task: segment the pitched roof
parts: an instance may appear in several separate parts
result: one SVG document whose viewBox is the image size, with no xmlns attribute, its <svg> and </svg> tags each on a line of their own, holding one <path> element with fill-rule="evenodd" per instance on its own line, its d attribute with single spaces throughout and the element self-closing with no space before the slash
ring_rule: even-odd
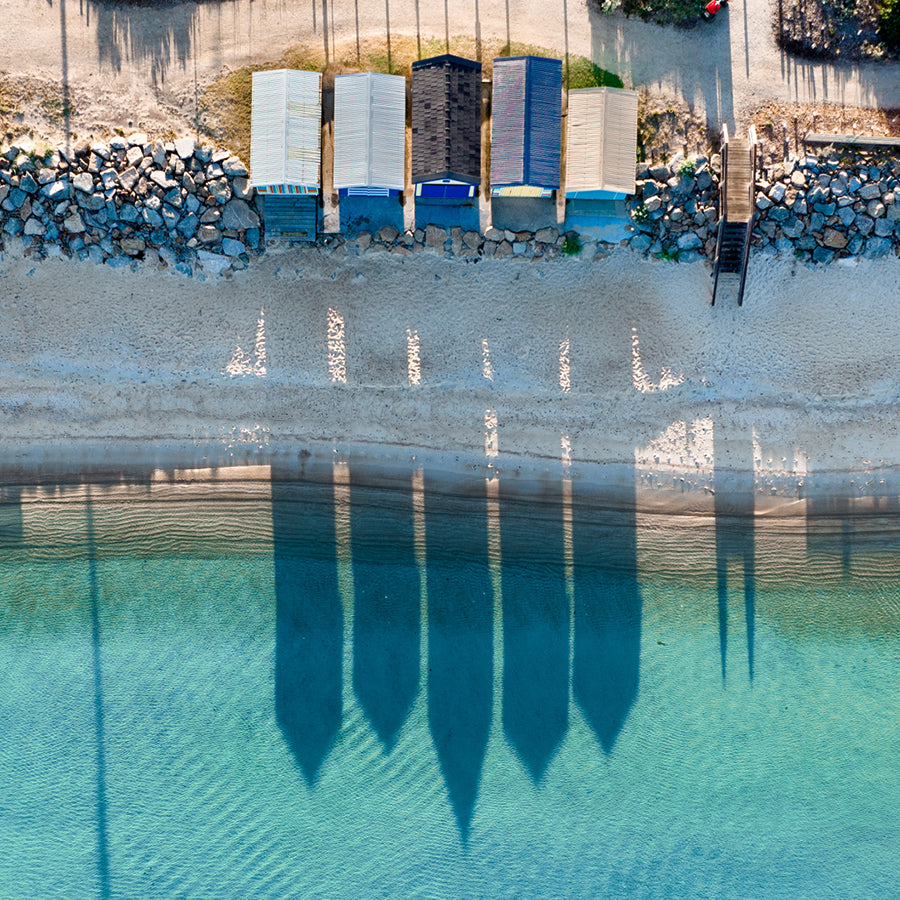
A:
<svg viewBox="0 0 900 900">
<path fill-rule="evenodd" d="M 254 72 L 252 76 L 251 149 L 250 162 L 251 182 L 254 186 L 275 185 L 320 186 L 321 136 L 321 73 L 282 69 L 272 71 Z"/>
<path fill-rule="evenodd" d="M 334 189 L 365 186 L 403 190 L 405 186 L 405 171 L 406 81 L 404 77 L 369 72 L 335 77 L 334 142 Z"/>
<path fill-rule="evenodd" d="M 634 91 L 605 87 L 571 90 L 568 95 L 566 170 L 566 192 L 599 190 L 629 194 L 635 192 L 635 164 L 637 147 L 638 93 Z"/>
<path fill-rule="evenodd" d="M 541 57 L 524 56 L 494 59 L 493 75 L 491 174 L 491 186 L 512 185 L 528 185 L 557 190 L 560 185 L 562 64 L 560 60 Z"/>
<path fill-rule="evenodd" d="M 447 178 L 479 185 L 481 178 L 481 64 L 449 54 L 414 62 L 412 68 L 412 181 L 418 182 Z"/>
</svg>

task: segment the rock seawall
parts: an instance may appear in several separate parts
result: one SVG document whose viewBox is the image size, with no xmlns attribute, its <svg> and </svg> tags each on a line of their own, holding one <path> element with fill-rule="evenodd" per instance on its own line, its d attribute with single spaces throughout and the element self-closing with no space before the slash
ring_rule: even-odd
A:
<svg viewBox="0 0 900 900">
<path fill-rule="evenodd" d="M 215 150 L 188 137 L 165 142 L 134 134 L 103 142 L 93 141 L 39 153 L 31 139 L 20 140 L 0 154 L 0 247 L 5 236 L 22 239 L 25 255 L 36 257 L 68 256 L 124 268 L 137 259 L 201 278 L 244 269 L 265 247 L 264 224 L 245 164 L 226 149 Z M 816 264 L 853 256 L 875 258 L 900 251 L 900 160 L 831 155 L 788 158 L 764 167 L 757 183 L 753 244 L 758 253 L 785 255 Z M 685 159 L 679 154 L 667 164 L 637 167 L 636 195 L 628 205 L 634 234 L 623 243 L 640 252 L 673 261 L 712 260 L 715 254 L 721 161 L 718 156 Z M 402 233 L 392 226 L 351 235 L 322 235 L 317 246 L 337 256 L 387 252 L 400 256 L 426 250 L 450 257 L 551 259 L 567 252 L 581 253 L 579 239 L 552 226 L 529 232 L 488 228 L 485 233 L 429 225 Z M 584 258 L 607 253 L 603 244 L 585 240 Z"/>
<path fill-rule="evenodd" d="M 245 165 L 227 150 L 215 150 L 188 137 L 164 142 L 140 133 L 103 142 L 85 142 L 39 154 L 31 141 L 18 141 L 0 155 L 0 211 L 3 235 L 21 237 L 27 254 L 37 257 L 65 255 L 125 267 L 135 258 L 163 263 L 187 274 L 213 274 L 247 267 L 250 257 L 261 248 L 261 221 Z"/>
<path fill-rule="evenodd" d="M 793 257 L 818 264 L 853 256 L 871 258 L 900 253 L 900 159 L 873 160 L 857 154 L 840 156 L 834 154 L 823 157 L 805 155 L 764 166 L 756 185 L 756 213 L 751 245 L 759 252 Z M 633 249 L 664 257 L 689 260 L 714 257 L 718 206 L 719 156 L 707 160 L 701 157 L 651 168 L 638 166 L 637 192 L 630 211 L 637 232 L 629 241 Z"/>
</svg>

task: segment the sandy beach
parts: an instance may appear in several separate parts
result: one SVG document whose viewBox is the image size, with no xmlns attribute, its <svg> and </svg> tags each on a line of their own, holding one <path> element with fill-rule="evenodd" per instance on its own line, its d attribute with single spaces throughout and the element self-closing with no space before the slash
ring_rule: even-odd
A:
<svg viewBox="0 0 900 900">
<path fill-rule="evenodd" d="M 234 278 L 200 282 L 146 267 L 136 272 L 62 260 L 34 263 L 7 249 L 0 264 L 4 288 L 0 317 L 4 390 L 0 403 L 2 463 L 5 482 L 95 471 L 113 473 L 156 463 L 168 469 L 304 461 L 327 468 L 336 454 L 404 463 L 426 451 L 459 471 L 476 468 L 507 479 L 567 475 L 600 485 L 636 482 L 642 504 L 702 508 L 732 475 L 752 472 L 758 509 L 802 501 L 810 482 L 847 497 L 879 498 L 893 493 L 900 461 L 895 415 L 900 371 L 900 322 L 892 312 L 900 283 L 900 265 L 895 258 L 816 268 L 764 257 L 753 259 L 743 309 L 726 297 L 710 308 L 710 274 L 706 264 L 670 264 L 619 250 L 600 260 L 463 262 L 424 254 L 403 258 L 382 255 L 334 260 L 323 250 L 277 250 Z"/>
</svg>

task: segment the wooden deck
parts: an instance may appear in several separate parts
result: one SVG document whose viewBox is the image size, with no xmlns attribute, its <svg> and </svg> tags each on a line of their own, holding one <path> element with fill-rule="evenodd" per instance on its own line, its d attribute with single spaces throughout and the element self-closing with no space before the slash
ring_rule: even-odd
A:
<svg viewBox="0 0 900 900">
<path fill-rule="evenodd" d="M 882 137 L 846 134 L 824 133 L 809 134 L 803 139 L 803 143 L 818 146 L 851 146 L 859 149 L 876 151 L 888 148 L 900 147 L 900 137 Z"/>
<path fill-rule="evenodd" d="M 727 147 L 726 197 L 726 220 L 732 223 L 749 222 L 753 212 L 751 200 L 751 188 L 755 181 L 752 162 L 752 148 L 746 139 L 731 137 Z"/>
</svg>

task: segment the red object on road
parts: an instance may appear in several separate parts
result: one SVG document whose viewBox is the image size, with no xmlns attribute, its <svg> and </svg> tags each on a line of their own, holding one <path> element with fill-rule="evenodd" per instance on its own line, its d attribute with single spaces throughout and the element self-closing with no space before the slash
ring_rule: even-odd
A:
<svg viewBox="0 0 900 900">
<path fill-rule="evenodd" d="M 705 7 L 703 15 L 707 19 L 712 18 L 727 2 L 727 0 L 711 0 Z"/>
</svg>

